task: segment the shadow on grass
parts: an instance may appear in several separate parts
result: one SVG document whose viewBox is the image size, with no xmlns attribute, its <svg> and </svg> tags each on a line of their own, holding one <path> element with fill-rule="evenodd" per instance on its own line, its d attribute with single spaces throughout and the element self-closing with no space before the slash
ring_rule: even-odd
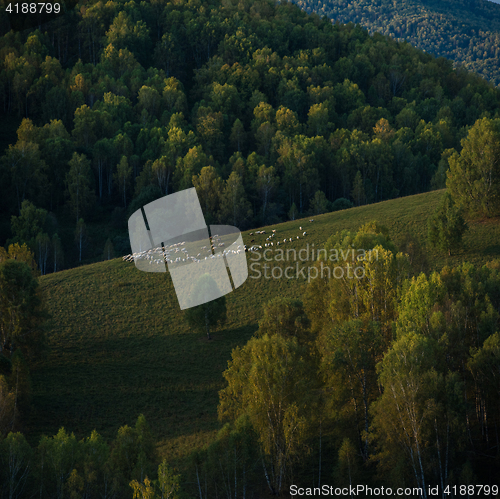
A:
<svg viewBox="0 0 500 499">
<path fill-rule="evenodd" d="M 114 438 L 119 427 L 126 425 L 134 425 L 138 415 L 143 413 L 158 439 L 168 439 L 191 433 L 193 429 L 204 432 L 217 430 L 220 426 L 217 419 L 218 391 L 226 385 L 222 374 L 231 358 L 232 349 L 245 344 L 255 331 L 255 326 L 247 326 L 215 331 L 213 340 L 209 341 L 200 333 L 176 334 L 157 334 L 152 336 L 116 337 L 97 337 L 86 342 L 86 355 L 75 356 L 74 352 L 54 349 L 32 374 L 34 383 L 38 385 L 33 398 L 33 409 L 29 426 L 36 426 L 38 431 L 30 437 L 35 446 L 42 434 L 53 435 L 61 425 L 79 438 L 88 437 L 94 428 L 107 439 Z M 65 363 L 65 368 L 61 370 L 61 363 Z"/>
</svg>

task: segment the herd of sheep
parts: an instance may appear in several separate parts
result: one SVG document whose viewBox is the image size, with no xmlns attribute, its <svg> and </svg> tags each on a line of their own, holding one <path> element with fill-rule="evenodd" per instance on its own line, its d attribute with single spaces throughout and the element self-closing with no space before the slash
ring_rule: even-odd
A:
<svg viewBox="0 0 500 499">
<path fill-rule="evenodd" d="M 219 249 L 219 251 L 203 257 L 201 252 L 195 256 L 189 255 L 185 241 L 162 247 L 162 246 L 131 254 L 122 257 L 123 261 L 132 262 L 141 259 L 148 260 L 150 264 L 154 264 L 167 263 L 172 264 L 193 261 L 191 262 L 197 263 L 210 258 L 220 258 L 230 254 L 238 254 L 243 251 L 248 252 L 257 251 L 262 248 L 262 245 L 254 245 L 250 247 L 238 245 L 235 249 L 228 249 L 220 250 L 225 245 L 219 235 L 214 235 L 210 237 L 210 244 L 211 252 Z M 292 237 L 277 240 L 277 233 L 276 229 L 272 229 L 272 233 L 267 238 L 264 247 L 270 247 L 283 245 L 295 241 Z M 256 235 L 266 234 L 265 230 L 255 231 Z M 299 227 L 303 237 L 307 236 L 307 231 L 302 231 L 302 227 Z M 208 251 L 208 247 L 204 246 L 200 248 L 204 253 Z M 296 235 L 296 240 L 300 239 L 300 235 Z M 310 223 L 314 222 L 314 219 L 309 219 Z M 253 236 L 254 232 L 250 232 L 249 235 Z M 250 242 L 254 242 L 253 238 Z"/>
</svg>

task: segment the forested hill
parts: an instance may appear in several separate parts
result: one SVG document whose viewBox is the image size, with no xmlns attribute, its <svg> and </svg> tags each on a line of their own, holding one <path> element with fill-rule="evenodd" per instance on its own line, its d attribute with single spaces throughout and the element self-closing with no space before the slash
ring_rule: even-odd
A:
<svg viewBox="0 0 500 499">
<path fill-rule="evenodd" d="M 297 4 L 309 12 L 316 12 L 343 23 L 359 23 L 371 32 L 379 32 L 410 43 L 430 53 L 451 59 L 471 71 L 477 72 L 496 85 L 500 85 L 500 4 L 486 0 L 398 0 L 397 2 L 390 0 L 297 0 Z"/>
<path fill-rule="evenodd" d="M 329 19 L 304 13 L 297 5 L 264 0 L 172 1 L 157 0 L 153 2 L 116 1 L 88 2 L 39 30 L 6 33 L 0 40 L 0 105 L 3 126 L 10 123 L 17 136 L 0 160 L 0 241 L 28 242 L 36 253 L 42 273 L 59 267 L 61 260 L 50 262 L 64 250 L 66 266 L 102 258 L 104 246 L 106 255 L 129 252 L 126 220 L 131 211 L 162 195 L 196 186 L 208 222 L 230 223 L 243 229 L 350 206 L 368 203 L 442 187 L 450 148 L 461 149 L 460 141 L 479 117 L 499 115 L 500 92 L 475 74 L 453 70 L 451 63 L 379 34 L 372 36 L 359 26 L 332 24 Z"/>
</svg>

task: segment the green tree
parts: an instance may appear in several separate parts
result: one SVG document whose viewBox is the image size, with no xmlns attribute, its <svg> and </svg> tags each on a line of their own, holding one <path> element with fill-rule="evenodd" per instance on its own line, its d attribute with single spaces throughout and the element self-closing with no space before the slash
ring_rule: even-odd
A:
<svg viewBox="0 0 500 499">
<path fill-rule="evenodd" d="M 38 446 L 38 450 L 40 465 L 44 467 L 41 474 L 42 478 L 42 486 L 48 490 L 52 497 L 59 499 L 63 499 L 66 483 L 75 468 L 78 459 L 79 449 L 79 444 L 74 434 L 68 434 L 64 428 L 60 428 L 57 434 L 52 437 L 43 436 Z"/>
<path fill-rule="evenodd" d="M 132 480 L 129 485 L 133 490 L 133 499 L 157 499 L 155 492 L 154 484 L 150 481 L 147 475 L 144 479 L 143 483 L 139 483 L 137 480 Z"/>
<path fill-rule="evenodd" d="M 399 251 L 408 255 L 409 262 L 413 270 L 413 274 L 417 275 L 423 272 L 428 273 L 430 268 L 430 262 L 427 254 L 428 252 L 426 248 L 421 243 L 420 238 L 410 231 L 405 231 L 398 241 L 398 247 Z"/>
<path fill-rule="evenodd" d="M 174 470 L 170 467 L 165 458 L 158 467 L 158 481 L 159 495 L 160 499 L 178 499 L 180 491 L 180 484 L 181 474 L 175 474 Z"/>
<path fill-rule="evenodd" d="M 230 142 L 233 147 L 237 152 L 241 152 L 245 146 L 246 140 L 246 134 L 243 123 L 238 119 L 236 119 L 233 124 L 231 131 L 230 137 L 229 138 Z"/>
<path fill-rule="evenodd" d="M 368 433 L 370 424 L 369 409 L 370 405 L 379 395 L 375 373 L 375 366 L 381 355 L 384 343 L 379 324 L 375 322 L 364 323 L 360 320 L 353 320 L 344 322 L 324 333 L 318 338 L 318 347 L 321 357 L 321 371 L 327 390 L 332 392 L 332 397 L 329 401 L 331 412 L 340 410 L 347 420 L 346 431 L 350 431 L 352 440 L 357 443 L 357 452 L 366 463 L 369 456 L 369 448 Z"/>
<path fill-rule="evenodd" d="M 298 207 L 299 213 L 303 213 L 304 203 L 304 198 L 311 192 L 315 192 L 319 182 L 317 170 L 314 159 L 313 139 L 300 135 L 292 139 L 284 138 L 278 148 L 278 163 L 282 166 L 284 182 L 293 201 L 298 197 Z"/>
<path fill-rule="evenodd" d="M 64 258 L 64 252 L 62 246 L 61 240 L 57 233 L 53 235 L 51 243 L 52 247 L 52 252 L 53 272 L 56 272 L 61 269 L 63 264 Z"/>
<path fill-rule="evenodd" d="M 287 136 L 292 137 L 299 134 L 301 130 L 301 127 L 296 113 L 288 108 L 281 106 L 276 112 L 275 118 L 276 122 L 277 129 L 282 132 Z"/>
<path fill-rule="evenodd" d="M 196 189 L 202 208 L 208 223 L 209 223 L 216 218 L 216 214 L 219 210 L 220 198 L 223 188 L 223 182 L 216 170 L 213 166 L 207 166 L 202 168 L 199 175 L 193 175 L 192 180 L 193 185 Z"/>
<path fill-rule="evenodd" d="M 460 247 L 462 243 L 462 237 L 468 227 L 462 215 L 462 209 L 456 206 L 450 194 L 446 191 L 439 206 L 428 222 L 428 237 L 431 245 L 447 252 L 450 257 L 452 251 Z"/>
<path fill-rule="evenodd" d="M 80 218 L 77 223 L 74 234 L 74 239 L 77 246 L 79 257 L 79 261 L 81 261 L 82 257 L 83 250 L 87 239 L 87 232 L 86 225 L 83 219 L 84 218 Z"/>
<path fill-rule="evenodd" d="M 203 168 L 209 165 L 209 159 L 203 151 L 202 146 L 197 146 L 190 148 L 184 157 L 178 159 L 174 176 L 175 182 L 179 189 L 186 189 L 193 186 L 193 176 L 199 175 Z"/>
<path fill-rule="evenodd" d="M 259 321 L 259 328 L 256 333 L 256 337 L 260 337 L 266 334 L 270 336 L 277 334 L 288 340 L 295 338 L 300 345 L 310 348 L 312 339 L 310 328 L 311 323 L 304 309 L 303 303 L 299 300 L 295 299 L 277 297 L 265 304 L 263 310 L 263 317 Z"/>
<path fill-rule="evenodd" d="M 198 331 L 206 333 L 208 340 L 212 339 L 210 333 L 212 329 L 227 322 L 227 318 L 226 299 L 224 295 L 219 298 L 190 308 L 183 314 L 188 326 Z M 209 296 L 213 296 L 213 288 L 217 286 L 215 282 L 207 273 L 199 279 L 193 292 L 193 296 L 196 297 L 205 295 Z"/>
<path fill-rule="evenodd" d="M 366 203 L 366 197 L 364 187 L 363 178 L 361 172 L 358 170 L 353 183 L 353 187 L 351 193 L 351 195 L 357 207 Z"/>
<path fill-rule="evenodd" d="M 261 197 L 262 205 L 262 219 L 265 224 L 266 221 L 266 216 L 269 203 L 273 192 L 279 184 L 279 179 L 273 166 L 268 167 L 264 164 L 259 167 L 257 174 L 257 179 L 256 183 L 257 189 Z"/>
<path fill-rule="evenodd" d="M 345 231 L 336 234 L 329 239 L 315 264 L 318 270 L 317 278 L 311 280 L 306 290 L 305 300 L 307 313 L 313 324 L 312 328 L 320 335 L 348 320 L 359 320 L 379 323 L 384 341 L 384 346 L 388 347 L 392 340 L 392 323 L 396 317 L 397 301 L 402 289 L 404 279 L 408 277 L 409 265 L 407 256 L 397 252 L 384 227 L 372 222 L 361 227 L 356 234 Z"/>
<path fill-rule="evenodd" d="M 131 481 L 134 480 L 140 484 L 144 482 L 147 476 L 152 476 L 154 472 L 154 464 L 156 461 L 156 456 L 155 441 L 145 417 L 141 414 L 138 418 L 135 427 L 124 426 L 119 429 L 117 436 L 112 445 L 109 464 L 115 475 L 116 482 L 114 486 L 119 496 L 123 496 L 126 492 Z"/>
<path fill-rule="evenodd" d="M 440 373 L 442 366 L 442 346 L 432 339 L 412 331 L 395 342 L 377 368 L 380 383 L 383 389 L 382 395 L 372 406 L 374 418 L 372 433 L 379 451 L 373 456 L 380 461 L 380 467 L 393 484 L 413 483 L 424 490 L 422 497 L 427 497 L 426 488 L 429 483 L 440 483 L 442 488 L 448 485 L 455 452 L 460 449 L 465 427 L 463 418 L 464 402 L 463 384 L 457 372 Z"/>
<path fill-rule="evenodd" d="M 90 436 L 80 442 L 81 455 L 80 458 L 80 469 L 82 470 L 83 492 L 89 497 L 99 496 L 100 495 L 105 496 L 111 492 L 113 494 L 113 474 L 109 464 L 110 447 L 103 438 L 98 434 L 96 430 L 93 430 Z"/>
<path fill-rule="evenodd" d="M 220 217 L 222 221 L 226 222 L 239 227 L 245 224 L 252 216 L 252 212 L 251 205 L 247 199 L 244 186 L 241 178 L 234 170 L 227 179 L 221 196 L 220 207 Z"/>
<path fill-rule="evenodd" d="M 239 96 L 238 89 L 233 85 L 225 83 L 223 86 L 215 81 L 212 85 L 212 89 L 210 95 L 211 104 L 214 110 L 219 111 L 226 115 L 233 117 L 240 115 L 241 104 L 241 100 Z"/>
<path fill-rule="evenodd" d="M 84 105 L 75 110 L 74 121 L 73 136 L 77 146 L 88 148 L 92 147 L 95 143 L 97 139 L 97 110 L 95 112 L 86 105 Z"/>
<path fill-rule="evenodd" d="M 268 158 L 271 151 L 273 137 L 275 136 L 276 130 L 275 126 L 268 122 L 263 122 L 258 128 L 255 133 L 255 138 L 258 148 L 258 152 L 267 158 Z"/>
<path fill-rule="evenodd" d="M 310 202 L 310 208 L 311 214 L 316 215 L 322 214 L 327 212 L 329 208 L 329 203 L 323 191 L 318 190 L 313 197 Z"/>
<path fill-rule="evenodd" d="M 125 208 L 127 205 L 127 191 L 129 187 L 132 174 L 132 168 L 129 164 L 126 156 L 123 156 L 118 164 L 116 173 L 114 174 L 115 180 L 118 185 L 119 191 L 123 197 L 123 201 Z"/>
<path fill-rule="evenodd" d="M 308 131 L 311 136 L 317 136 L 324 135 L 328 132 L 329 118 L 329 111 L 327 103 L 321 103 L 317 104 L 313 104 L 310 108 L 308 114 Z"/>
<path fill-rule="evenodd" d="M 152 172 L 155 178 L 162 193 L 166 195 L 168 194 L 168 188 L 171 176 L 174 170 L 174 166 L 167 156 L 163 156 L 160 158 L 155 160 L 152 165 Z"/>
<path fill-rule="evenodd" d="M 171 77 L 165 80 L 165 86 L 163 90 L 163 100 L 166 106 L 168 112 L 173 113 L 185 113 L 187 109 L 187 102 L 186 97 L 181 83 L 178 79 Z M 165 34 L 163 38 L 170 35 L 171 34 Z"/>
<path fill-rule="evenodd" d="M 70 169 L 66 176 L 67 192 L 72 210 L 75 214 L 77 223 L 80 218 L 84 215 L 93 204 L 94 200 L 94 191 L 91 187 L 91 171 L 90 162 L 84 154 L 79 154 L 75 152 L 69 164 Z"/>
<path fill-rule="evenodd" d="M 0 353 L 7 350 L 12 354 L 19 347 L 28 356 L 34 356 L 38 354 L 43 344 L 44 335 L 43 324 L 48 316 L 44 306 L 38 283 L 29 266 L 23 262 L 9 259 L 0 263 Z"/>
<path fill-rule="evenodd" d="M 69 494 L 69 499 L 77 499 L 83 495 L 85 485 L 84 478 L 78 473 L 77 468 L 73 469 L 64 486 L 64 491 L 67 498 Z"/>
<path fill-rule="evenodd" d="M 12 390 L 15 396 L 15 400 L 16 410 L 20 410 L 21 416 L 27 413 L 30 408 L 32 390 L 32 386 L 30 372 L 27 362 L 23 355 L 21 350 L 17 349 L 11 356 L 11 365 L 12 365 L 10 377 L 9 379 Z"/>
<path fill-rule="evenodd" d="M 35 252 L 38 258 L 38 266 L 42 275 L 45 275 L 47 272 L 48 259 L 51 249 L 51 240 L 48 234 L 40 232 L 37 236 L 35 242 L 36 251 Z"/>
<path fill-rule="evenodd" d="M 111 168 L 110 166 L 115 152 L 113 143 L 111 139 L 103 138 L 96 142 L 93 148 L 93 160 L 97 173 L 98 187 L 99 199 L 102 199 L 104 184 L 104 176 Z"/>
<path fill-rule="evenodd" d="M 448 158 L 449 168 L 446 183 L 451 195 L 458 204 L 463 206 L 471 213 L 476 213 L 489 217 L 494 216 L 500 212 L 500 120 L 483 119 L 477 121 L 469 131 L 467 137 L 461 140 L 462 148 L 461 154 L 455 153 Z"/>
<path fill-rule="evenodd" d="M 17 243 L 9 245 L 7 252 L 3 247 L 0 247 L 0 263 L 7 260 L 12 259 L 22 262 L 26 263 L 30 268 L 34 276 L 38 276 L 39 274 L 33 252 L 32 252 L 25 242 L 21 246 Z"/>
<path fill-rule="evenodd" d="M 485 417 L 492 418 L 494 414 L 500 414 L 500 336 L 497 331 L 485 340 L 481 348 L 473 350 L 471 358 L 467 361 L 467 366 L 479 388 L 479 392 L 480 398 L 483 402 Z"/>
<path fill-rule="evenodd" d="M 257 436 L 247 415 L 242 415 L 234 424 L 226 423 L 218 433 L 215 440 L 207 448 L 205 466 L 211 487 L 206 494 L 216 494 L 222 489 L 226 497 L 246 497 L 250 488 L 256 479 L 255 473 L 259 450 L 256 444 Z"/>
<path fill-rule="evenodd" d="M 14 216 L 11 217 L 11 229 L 15 240 L 22 243 L 26 243 L 34 247 L 35 237 L 44 230 L 47 216 L 47 211 L 41 208 L 36 208 L 34 204 L 27 200 L 24 200 L 21 205 L 20 215 L 18 217 Z"/>
<path fill-rule="evenodd" d="M 43 128 L 48 137 L 43 142 L 41 146 L 41 154 L 45 162 L 51 166 L 47 169 L 48 187 L 50 190 L 50 209 L 53 210 L 53 206 L 59 207 L 64 198 L 64 186 L 65 174 L 67 171 L 67 165 L 74 151 L 74 144 L 70 139 L 64 127 L 64 133 L 56 131 L 58 127 L 57 123 L 62 123 L 58 120 L 52 120 L 51 124 L 56 126 L 48 127 L 47 123 Z M 56 135 L 56 133 L 61 133 L 61 135 Z M 45 130 L 47 126 L 48 130 Z"/>
<path fill-rule="evenodd" d="M 10 499 L 15 499 L 23 497 L 27 484 L 29 483 L 30 475 L 34 467 L 34 452 L 21 433 L 9 433 L 7 437 L 0 443 L 0 460 L 3 464 L 0 475 L 5 486 L 6 497 Z"/>
<path fill-rule="evenodd" d="M 341 486 L 355 487 L 355 485 L 361 477 L 361 465 L 358 452 L 356 448 L 349 438 L 345 437 L 338 451 L 338 462 L 334 472 L 335 483 Z"/>
<path fill-rule="evenodd" d="M 225 148 L 224 144 L 223 125 L 224 118 L 222 112 L 215 112 L 209 107 L 204 107 L 200 106 L 198 110 L 196 124 L 196 129 L 208 154 L 212 154 L 217 158 L 222 157 Z"/>
<path fill-rule="evenodd" d="M 115 254 L 113 245 L 110 238 L 109 237 L 106 241 L 103 252 L 103 259 L 106 260 L 110 260 L 115 257 Z"/>
<path fill-rule="evenodd" d="M 219 392 L 220 401 L 218 411 L 220 420 L 228 419 L 235 420 L 244 414 L 248 416 L 257 434 L 263 454 L 262 463 L 264 467 L 266 480 L 272 494 L 280 494 L 289 482 L 294 461 L 303 449 L 308 430 L 308 423 L 312 408 L 313 394 L 311 389 L 314 385 L 310 366 L 303 358 L 304 351 L 295 338 L 287 339 L 277 334 L 270 336 L 266 334 L 259 338 L 253 338 L 242 348 L 238 347 L 232 351 L 232 359 L 223 375 L 229 385 Z"/>
<path fill-rule="evenodd" d="M 2 162 L 10 173 L 12 183 L 16 194 L 19 212 L 20 212 L 22 203 L 28 194 L 33 192 L 33 186 L 42 183 L 44 179 L 44 175 L 47 165 L 41 158 L 38 144 L 32 142 L 18 141 L 14 146 L 10 145 L 6 153 L 2 158 Z"/>
<path fill-rule="evenodd" d="M 15 393 L 10 390 L 6 377 L 0 374 L 0 436 L 4 436 L 13 431 L 17 412 L 15 404 Z"/>
<path fill-rule="evenodd" d="M 152 50 L 152 41 L 149 30 L 146 24 L 143 20 L 139 20 L 134 23 L 130 15 L 124 11 L 120 11 L 110 24 L 109 29 L 106 33 L 106 44 L 110 44 L 118 50 L 127 48 L 133 51 L 137 58 L 145 65 L 149 62 Z"/>
<path fill-rule="evenodd" d="M 157 118 L 160 112 L 161 97 L 158 91 L 154 88 L 143 85 L 139 91 L 138 98 L 138 111 L 145 110 L 151 119 Z"/>
</svg>

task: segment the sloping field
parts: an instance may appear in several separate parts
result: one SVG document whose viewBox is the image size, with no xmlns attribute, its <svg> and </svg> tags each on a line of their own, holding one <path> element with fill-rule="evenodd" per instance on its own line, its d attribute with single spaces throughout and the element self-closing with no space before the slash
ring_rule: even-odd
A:
<svg viewBox="0 0 500 499">
<path fill-rule="evenodd" d="M 227 295 L 228 322 L 221 330 L 214 332 L 212 341 L 186 327 L 175 296 L 169 274 L 149 274 L 138 271 L 132 263 L 125 263 L 120 258 L 41 277 L 41 284 L 46 294 L 51 318 L 46 354 L 32 369 L 34 405 L 26 433 L 35 445 L 41 434 L 53 435 L 62 426 L 82 438 L 95 429 L 111 440 L 120 426 L 133 425 L 139 414 L 144 413 L 161 443 L 161 451 L 171 457 L 180 457 L 195 445 L 208 441 L 219 427 L 217 419 L 218 392 L 224 385 L 223 373 L 234 347 L 245 344 L 257 328 L 263 304 L 276 296 L 299 297 L 306 280 L 290 270 L 291 279 L 256 279 L 256 273 L 251 270 L 247 281 L 236 291 Z M 375 220 L 385 225 L 396 242 L 409 230 L 426 245 L 427 219 L 435 209 L 443 190 L 427 193 L 314 217 L 314 222 L 304 219 L 264 228 L 268 236 L 272 229 L 278 230 L 276 240 L 294 238 L 284 249 L 321 248 L 330 235 L 343 229 L 355 230 L 368 221 Z M 500 225 L 498 220 L 479 220 L 470 223 L 463 250 L 450 259 L 431 250 L 428 257 L 434 269 L 466 260 L 481 264 L 500 255 Z M 243 234 L 245 244 L 264 244 L 266 235 L 251 235 L 247 232 Z M 278 263 L 282 266 L 308 265 L 303 262 L 290 261 Z"/>
</svg>

